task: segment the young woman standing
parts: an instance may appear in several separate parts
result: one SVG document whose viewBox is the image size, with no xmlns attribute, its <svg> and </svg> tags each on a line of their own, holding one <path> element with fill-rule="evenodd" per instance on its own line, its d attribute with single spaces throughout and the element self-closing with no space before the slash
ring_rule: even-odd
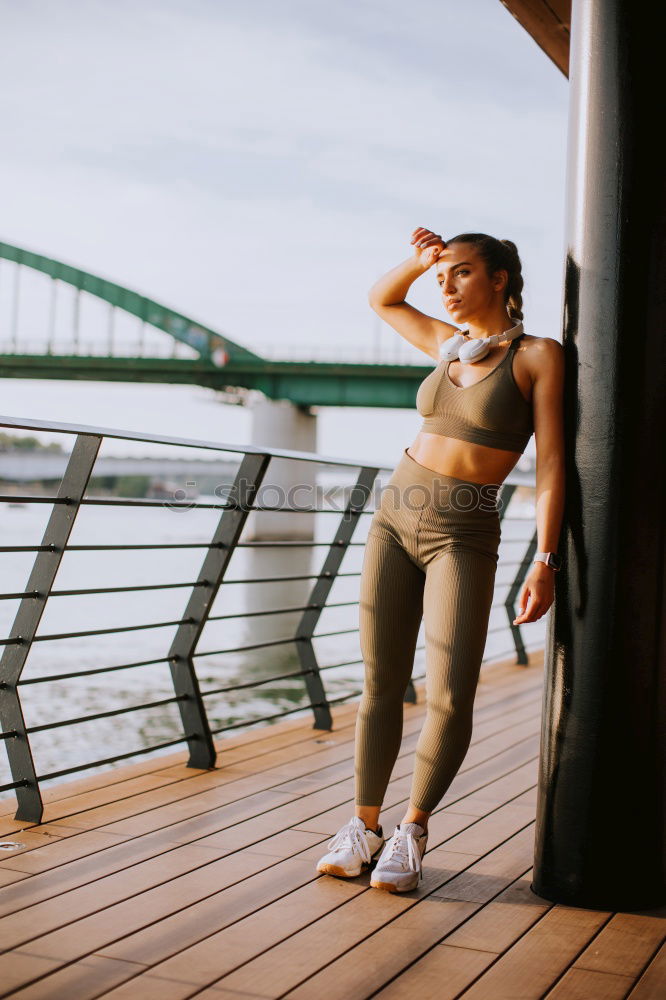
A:
<svg viewBox="0 0 666 1000">
<path fill-rule="evenodd" d="M 368 295 L 373 310 L 407 340 L 439 363 L 420 385 L 415 402 L 424 422 L 414 441 L 403 452 L 370 523 L 360 585 L 360 641 L 365 667 L 364 690 L 357 717 L 355 752 L 355 816 L 337 832 L 317 866 L 318 872 L 344 877 L 356 877 L 379 856 L 370 886 L 394 892 L 411 890 L 417 884 L 427 841 L 428 820 L 461 766 L 471 741 L 473 705 L 487 633 L 501 533 L 497 493 L 534 431 L 536 447 L 536 512 L 538 553 L 522 588 L 516 625 L 539 620 L 553 603 L 558 541 L 564 506 L 563 398 L 564 356 L 560 342 L 523 332 L 521 263 L 514 243 L 478 233 L 463 233 L 446 241 L 428 229 L 417 228 L 412 235 L 413 255 L 378 280 Z M 411 673 L 421 618 L 425 624 L 427 714 L 416 749 L 410 801 L 402 820 L 386 843 L 379 822 L 380 810 L 402 738 L 403 698 Z M 464 329 L 425 314 L 404 301 L 411 284 L 434 265 L 446 312 Z"/>
</svg>

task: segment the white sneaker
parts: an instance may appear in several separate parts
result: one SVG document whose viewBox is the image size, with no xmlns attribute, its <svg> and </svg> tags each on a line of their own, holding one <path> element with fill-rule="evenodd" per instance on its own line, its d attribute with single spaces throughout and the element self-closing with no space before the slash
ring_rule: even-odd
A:
<svg viewBox="0 0 666 1000">
<path fill-rule="evenodd" d="M 397 826 L 392 837 L 388 840 L 373 872 L 370 883 L 371 887 L 391 892 L 401 892 L 408 891 L 416 887 L 422 874 L 422 859 L 425 852 L 428 836 L 421 826 L 415 823 L 407 823 Z"/>
<path fill-rule="evenodd" d="M 318 873 L 346 877 L 354 877 L 370 866 L 374 858 L 381 850 L 384 844 L 384 837 L 380 825 L 378 834 L 367 828 L 359 817 L 354 817 L 342 827 L 327 844 L 329 852 L 322 857 L 317 864 Z"/>
</svg>

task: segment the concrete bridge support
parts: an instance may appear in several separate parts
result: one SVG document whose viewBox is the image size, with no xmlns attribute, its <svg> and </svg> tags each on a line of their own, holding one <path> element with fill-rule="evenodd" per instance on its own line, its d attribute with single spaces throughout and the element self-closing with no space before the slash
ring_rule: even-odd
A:
<svg viewBox="0 0 666 1000">
<path fill-rule="evenodd" d="M 307 545 L 314 540 L 316 514 L 307 512 L 283 513 L 276 511 L 254 511 L 249 515 L 242 540 L 257 542 L 295 542 L 287 549 L 279 546 L 247 550 L 246 574 L 249 578 L 273 581 L 252 584 L 246 588 L 246 612 L 266 608 L 305 607 L 314 584 L 311 574 L 318 572 L 325 550 Z M 251 444 L 256 447 L 267 446 L 309 452 L 316 452 L 316 415 L 285 400 L 272 400 L 257 392 L 251 402 L 252 418 Z M 321 506 L 315 494 L 318 467 L 316 463 L 275 458 L 271 460 L 256 501 L 259 506 L 308 508 Z M 248 641 L 256 642 L 295 633 L 302 616 L 302 611 L 249 618 Z M 297 670 L 299 663 L 296 649 L 291 644 L 276 647 L 269 655 L 272 674 Z M 265 676 L 267 656 L 265 649 L 245 655 L 242 666 L 243 679 Z"/>
<path fill-rule="evenodd" d="M 252 425 L 251 444 L 256 447 L 268 445 L 279 449 L 316 452 L 317 416 L 305 408 L 296 406 L 287 400 L 272 400 L 258 393 L 252 404 Z M 303 508 L 317 507 L 315 489 L 318 467 L 316 463 L 273 458 L 263 482 L 259 500 L 260 506 L 298 507 Z M 250 539 L 295 539 L 312 540 L 315 520 L 314 513 L 284 513 L 257 510 L 252 516 L 252 524 L 246 537 Z"/>
</svg>

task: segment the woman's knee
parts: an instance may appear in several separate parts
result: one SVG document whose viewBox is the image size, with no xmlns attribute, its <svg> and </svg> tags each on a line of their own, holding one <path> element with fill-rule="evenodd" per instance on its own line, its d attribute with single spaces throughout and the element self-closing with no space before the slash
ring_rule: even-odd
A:
<svg viewBox="0 0 666 1000">
<path fill-rule="evenodd" d="M 376 670 L 366 664 L 363 688 L 363 701 L 369 705 L 390 704 L 397 703 L 401 705 L 406 683 L 401 677 L 396 677 L 396 672 L 389 672 Z"/>
<path fill-rule="evenodd" d="M 439 696 L 430 696 L 427 701 L 426 718 L 427 725 L 430 731 L 436 730 L 442 737 L 448 738 L 455 733 L 462 739 L 467 733 L 471 737 L 473 710 L 473 699 L 468 696 L 459 696 L 449 692 Z"/>
</svg>

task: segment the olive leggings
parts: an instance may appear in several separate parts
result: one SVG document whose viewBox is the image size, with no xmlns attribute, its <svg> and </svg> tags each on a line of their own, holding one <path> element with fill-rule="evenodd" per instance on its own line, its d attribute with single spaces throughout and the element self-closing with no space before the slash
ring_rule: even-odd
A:
<svg viewBox="0 0 666 1000">
<path fill-rule="evenodd" d="M 417 744 L 410 800 L 415 808 L 431 813 L 443 797 L 463 761 L 471 741 L 473 704 L 485 645 L 494 587 L 500 537 L 498 484 L 478 484 L 438 473 L 414 461 L 405 448 L 371 519 L 364 553 L 360 587 L 360 644 L 365 667 L 364 687 L 356 722 L 355 767 L 355 799 L 357 806 L 381 806 L 401 742 L 404 694 L 411 675 L 417 638 L 422 618 L 425 626 L 426 690 L 426 717 Z"/>
</svg>

